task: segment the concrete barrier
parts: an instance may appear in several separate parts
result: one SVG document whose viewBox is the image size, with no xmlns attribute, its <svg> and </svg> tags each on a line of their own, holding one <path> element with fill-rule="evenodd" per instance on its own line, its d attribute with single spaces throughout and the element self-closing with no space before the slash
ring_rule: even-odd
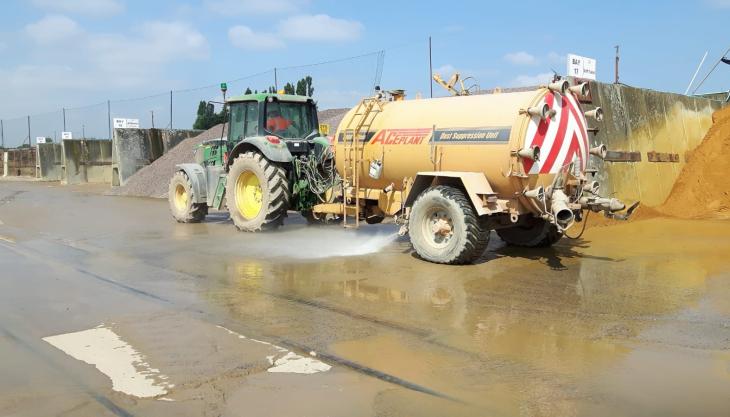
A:
<svg viewBox="0 0 730 417">
<path fill-rule="evenodd" d="M 591 156 L 591 165 L 598 169 L 597 178 L 601 184 L 602 194 L 614 196 L 629 201 L 641 200 L 643 205 L 654 206 L 663 204 L 687 160 L 687 153 L 698 145 L 712 124 L 711 114 L 723 106 L 722 101 L 636 88 L 624 85 L 593 82 L 591 86 L 592 104 L 585 105 L 586 110 L 599 105 L 604 111 L 604 122 L 589 121 L 589 127 L 598 129 L 597 133 L 589 135 L 592 147 L 604 142 L 610 152 L 611 161 L 603 161 Z"/>
<path fill-rule="evenodd" d="M 60 181 L 63 173 L 63 151 L 62 144 L 52 143 L 45 144 L 38 144 L 36 148 L 37 155 L 36 158 L 36 177 L 45 181 Z"/>
<path fill-rule="evenodd" d="M 92 183 L 111 183 L 112 178 L 111 171 L 112 162 L 111 158 L 112 150 L 112 142 L 108 140 L 62 140 L 63 156 L 62 182 L 65 184 Z"/>
<path fill-rule="evenodd" d="M 136 172 L 143 167 L 151 163 L 185 139 L 196 136 L 203 132 L 198 130 L 171 130 L 149 129 L 114 129 L 112 152 L 112 186 L 122 185 Z"/>
<path fill-rule="evenodd" d="M 20 176 L 35 177 L 36 171 L 36 149 L 32 147 L 28 148 L 6 150 L 3 156 L 3 176 Z"/>
</svg>

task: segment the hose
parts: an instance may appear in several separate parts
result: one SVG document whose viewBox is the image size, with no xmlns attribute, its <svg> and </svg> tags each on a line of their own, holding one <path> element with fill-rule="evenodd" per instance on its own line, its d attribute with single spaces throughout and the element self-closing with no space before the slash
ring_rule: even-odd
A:
<svg viewBox="0 0 730 417">
<path fill-rule="evenodd" d="M 586 228 L 587 223 L 589 215 L 590 215 L 590 210 L 584 210 L 584 212 L 587 212 L 583 221 L 582 229 L 578 235 L 573 237 L 568 235 L 566 232 L 567 232 L 567 230 L 563 232 L 564 236 L 572 240 L 575 240 L 581 238 Z"/>
</svg>

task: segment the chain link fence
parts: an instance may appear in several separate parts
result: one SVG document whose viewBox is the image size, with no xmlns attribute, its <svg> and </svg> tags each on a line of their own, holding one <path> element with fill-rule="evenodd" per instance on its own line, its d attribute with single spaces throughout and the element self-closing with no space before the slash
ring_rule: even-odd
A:
<svg viewBox="0 0 730 417">
<path fill-rule="evenodd" d="M 81 107 L 64 108 L 51 112 L 0 120 L 1 147 L 8 148 L 34 146 L 40 136 L 59 143 L 62 139 L 62 132 L 71 132 L 73 139 L 110 139 L 113 126 L 113 118 L 138 119 L 142 128 L 181 129 L 191 129 L 195 121 L 200 101 L 223 101 L 220 83 L 180 90 L 174 90 L 137 98 L 106 101 Z M 304 65 L 276 68 L 227 81 L 227 98 L 242 94 L 248 89 L 261 92 L 273 87 L 282 90 L 288 82 L 296 87 L 298 81 L 308 76 L 313 77 L 313 96 L 321 110 L 354 106 L 360 98 L 371 95 L 376 85 L 380 85 L 384 62 L 391 62 L 411 68 L 410 74 L 404 77 L 400 69 L 396 77 L 423 84 L 427 78 L 422 51 L 417 64 L 413 65 L 416 54 L 408 49 L 396 51 L 390 57 L 382 50 L 357 56 Z M 407 89 L 410 85 L 392 86 Z M 216 104 L 216 111 L 220 111 L 221 106 Z"/>
</svg>

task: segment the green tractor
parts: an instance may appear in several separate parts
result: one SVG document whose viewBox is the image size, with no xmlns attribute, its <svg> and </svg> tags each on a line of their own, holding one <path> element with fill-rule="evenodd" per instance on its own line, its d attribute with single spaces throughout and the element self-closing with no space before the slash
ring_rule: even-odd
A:
<svg viewBox="0 0 730 417">
<path fill-rule="evenodd" d="M 173 217 L 179 222 L 190 223 L 203 221 L 210 207 L 221 211 L 225 204 L 236 227 L 242 231 L 253 232 L 275 228 L 281 225 L 289 210 L 299 211 L 310 221 L 318 221 L 311 209 L 316 204 L 327 201 L 328 192 L 339 180 L 328 138 L 320 134 L 315 102 L 309 97 L 281 94 L 262 93 L 242 95 L 227 100 L 229 122 L 227 136 L 204 142 L 196 151 L 195 163 L 178 164 L 170 183 L 168 200 Z"/>
</svg>

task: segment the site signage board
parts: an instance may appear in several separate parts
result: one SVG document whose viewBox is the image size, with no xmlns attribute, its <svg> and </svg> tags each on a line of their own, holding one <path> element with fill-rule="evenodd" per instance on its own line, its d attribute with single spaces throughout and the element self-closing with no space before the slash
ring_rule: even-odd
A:
<svg viewBox="0 0 730 417">
<path fill-rule="evenodd" d="M 113 121 L 114 128 L 129 128 L 136 129 L 140 128 L 139 119 L 116 118 L 114 118 Z"/>
<path fill-rule="evenodd" d="M 596 80 L 596 59 L 585 57 L 573 54 L 568 54 L 567 59 L 567 75 L 573 77 L 581 79 Z"/>
</svg>

